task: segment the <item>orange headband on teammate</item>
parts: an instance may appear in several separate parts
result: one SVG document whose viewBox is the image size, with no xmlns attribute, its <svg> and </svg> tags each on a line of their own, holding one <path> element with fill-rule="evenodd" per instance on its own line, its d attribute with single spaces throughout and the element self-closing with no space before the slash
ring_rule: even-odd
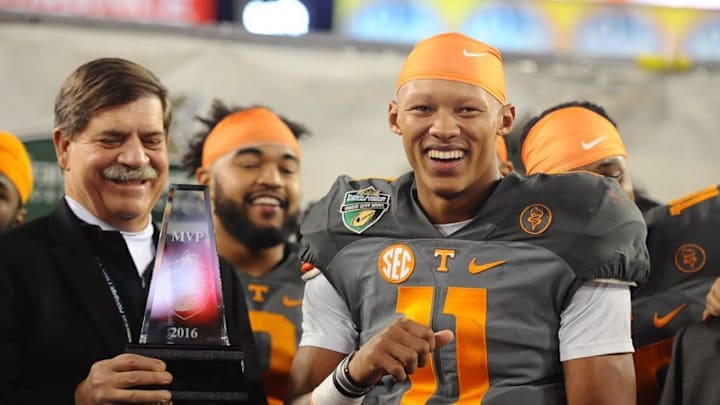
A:
<svg viewBox="0 0 720 405">
<path fill-rule="evenodd" d="M 551 112 L 538 121 L 529 131 L 522 148 L 522 160 L 528 175 L 539 173 L 556 173 L 570 171 L 606 158 L 619 155 L 627 157 L 627 151 L 618 131 L 610 121 L 595 112 L 583 107 L 573 106 Z"/>
<path fill-rule="evenodd" d="M 202 166 L 208 168 L 215 160 L 229 152 L 242 148 L 265 144 L 273 144 L 286 145 L 294 151 L 297 158 L 301 159 L 301 152 L 298 141 L 289 127 L 283 122 L 281 118 L 268 109 L 259 107 L 233 113 L 222 119 L 212 130 L 205 141 L 202 154 Z"/>
<path fill-rule="evenodd" d="M 501 55 L 498 50 L 484 43 L 458 33 L 446 33 L 431 37 L 417 43 L 407 58 L 402 68 L 396 84 L 396 93 L 408 81 L 420 79 L 440 79 L 457 81 L 481 87 L 503 104 L 506 100 L 503 67 Z"/>
</svg>

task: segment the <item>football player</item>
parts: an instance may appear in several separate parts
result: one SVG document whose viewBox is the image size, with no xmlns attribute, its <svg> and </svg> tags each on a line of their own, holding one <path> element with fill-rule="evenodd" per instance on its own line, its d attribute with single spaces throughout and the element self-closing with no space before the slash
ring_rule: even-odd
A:
<svg viewBox="0 0 720 405">
<path fill-rule="evenodd" d="M 266 107 L 228 107 L 219 100 L 215 100 L 207 117 L 198 119 L 206 127 L 192 138 L 183 162 L 188 171 L 196 177 L 198 183 L 208 185 L 212 202 L 218 254 L 234 267 L 245 289 L 250 321 L 255 338 L 265 391 L 270 405 L 282 404 L 284 398 L 289 369 L 300 338 L 304 282 L 300 279 L 297 245 L 288 240 L 296 232 L 300 198 L 301 149 L 297 140 L 308 132 L 305 127 L 276 114 Z"/>
<path fill-rule="evenodd" d="M 301 256 L 307 281 L 303 309 L 303 337 L 291 369 L 289 399 L 299 403 L 330 403 L 415 404 L 436 403 L 631 404 L 636 400 L 630 331 L 630 285 L 647 277 L 646 229 L 640 212 L 613 179 L 581 173 L 524 177 L 511 173 L 502 179 L 497 166 L 496 138 L 511 131 L 516 109 L 506 100 L 502 59 L 498 49 L 460 34 L 446 33 L 420 41 L 406 59 L 396 84 L 396 97 L 389 105 L 388 121 L 392 132 L 402 137 L 405 155 L 414 170 L 392 182 L 379 179 L 353 180 L 342 175 L 303 221 Z"/>
<path fill-rule="evenodd" d="M 717 186 L 712 186 L 644 213 L 648 229 L 647 243 L 652 270 L 646 283 L 633 292 L 632 298 L 633 312 L 633 340 L 636 348 L 635 361 L 638 389 L 638 405 L 656 405 L 666 379 L 666 375 L 673 351 L 674 337 L 684 326 L 701 321 L 707 303 L 706 318 L 712 313 L 715 300 L 711 286 L 720 273 L 718 242 L 720 238 L 720 191 Z M 672 390 L 678 395 L 682 395 L 683 389 L 676 385 Z M 673 376 L 670 381 L 677 382 Z"/>
</svg>

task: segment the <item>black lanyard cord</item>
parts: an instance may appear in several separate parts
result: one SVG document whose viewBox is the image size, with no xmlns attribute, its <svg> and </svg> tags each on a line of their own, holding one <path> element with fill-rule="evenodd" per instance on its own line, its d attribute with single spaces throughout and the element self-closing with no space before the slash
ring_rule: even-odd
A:
<svg viewBox="0 0 720 405">
<path fill-rule="evenodd" d="M 108 287 L 114 299 L 115 304 L 119 314 L 123 321 L 127 336 L 128 343 L 132 343 L 132 335 L 130 325 L 120 297 L 118 291 L 113 282 L 102 263 L 100 259 L 96 257 L 96 259 L 105 278 Z"/>
</svg>

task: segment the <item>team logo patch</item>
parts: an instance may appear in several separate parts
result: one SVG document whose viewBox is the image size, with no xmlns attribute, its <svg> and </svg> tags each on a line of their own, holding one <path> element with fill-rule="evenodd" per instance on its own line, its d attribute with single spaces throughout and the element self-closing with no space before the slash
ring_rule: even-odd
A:
<svg viewBox="0 0 720 405">
<path fill-rule="evenodd" d="M 521 212 L 519 221 L 522 229 L 525 233 L 532 235 L 537 235 L 546 231 L 549 227 L 552 221 L 552 212 L 548 207 L 542 204 L 533 204 L 528 206 Z"/>
<path fill-rule="evenodd" d="M 395 284 L 401 283 L 408 279 L 414 270 L 415 266 L 415 259 L 413 251 L 406 244 L 394 244 L 385 248 L 380 254 L 378 261 L 378 268 L 381 275 L 387 282 Z"/>
<path fill-rule="evenodd" d="M 362 233 L 380 220 L 380 219 L 389 208 L 390 204 L 390 194 L 381 192 L 371 186 L 360 190 L 346 191 L 340 211 L 345 227 L 358 234 Z"/>
<path fill-rule="evenodd" d="M 674 256 L 674 263 L 677 269 L 685 273 L 694 273 L 700 271 L 704 266 L 706 262 L 706 254 L 704 249 L 700 246 L 696 244 L 684 244 L 678 248 Z"/>
</svg>

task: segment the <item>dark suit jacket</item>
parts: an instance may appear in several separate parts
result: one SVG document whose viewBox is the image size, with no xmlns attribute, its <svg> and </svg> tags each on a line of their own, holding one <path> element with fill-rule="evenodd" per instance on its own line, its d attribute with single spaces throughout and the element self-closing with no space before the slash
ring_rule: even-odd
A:
<svg viewBox="0 0 720 405">
<path fill-rule="evenodd" d="M 95 252 L 82 230 L 80 222 L 69 209 L 63 200 L 54 212 L 0 235 L 0 404 L 73 404 L 75 387 L 87 376 L 92 364 L 97 361 L 111 358 L 125 351 L 127 340 L 124 324 L 97 261 Z M 232 344 L 244 346 L 246 356 L 245 369 L 252 403 L 266 403 L 260 388 L 259 369 L 242 289 L 237 277 L 229 267 L 222 266 L 221 273 L 229 338 Z"/>
</svg>

